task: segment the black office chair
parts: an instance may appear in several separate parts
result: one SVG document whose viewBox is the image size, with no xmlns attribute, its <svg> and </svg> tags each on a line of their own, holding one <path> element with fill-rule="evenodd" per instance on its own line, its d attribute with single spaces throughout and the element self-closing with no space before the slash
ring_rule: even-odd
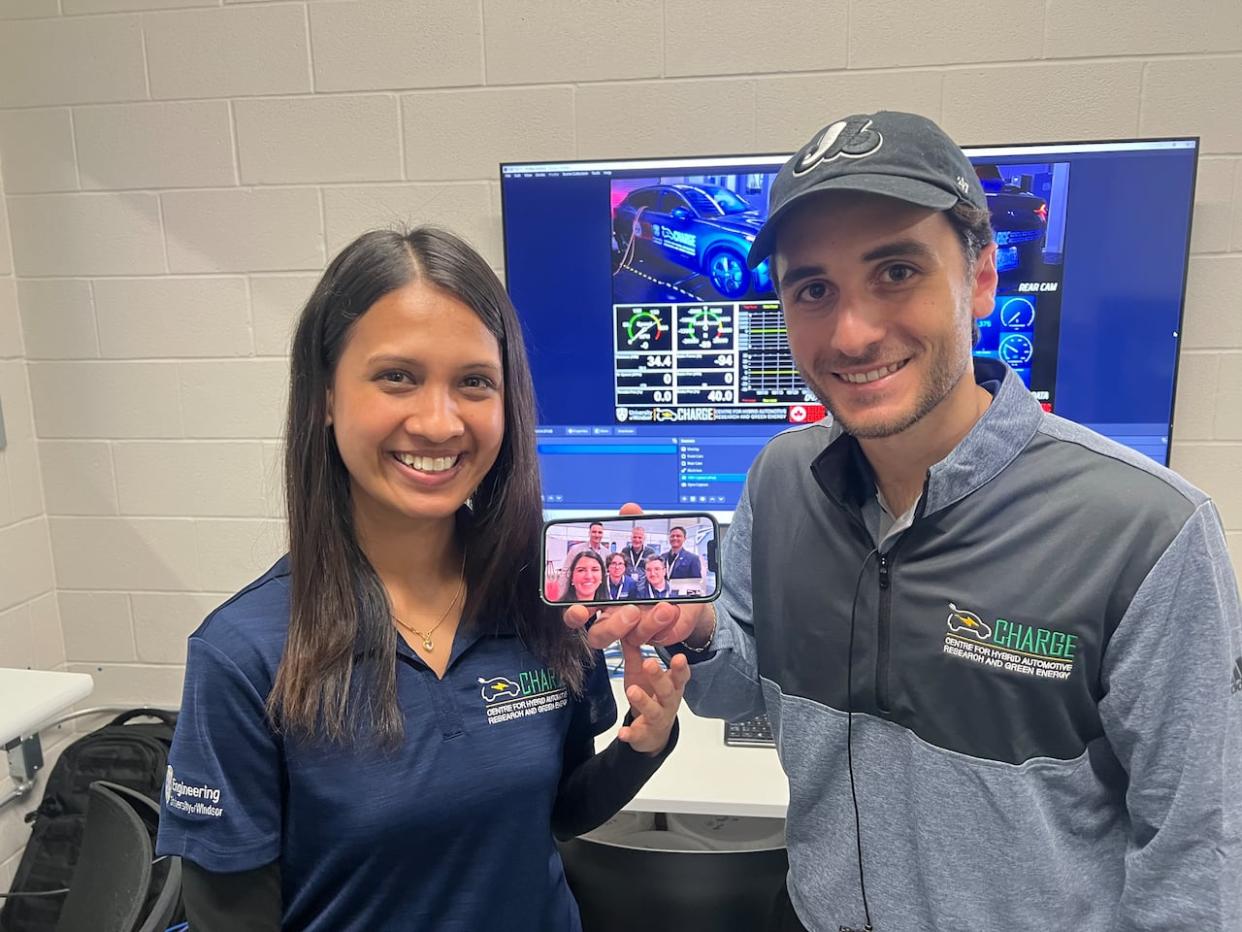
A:
<svg viewBox="0 0 1242 932">
<path fill-rule="evenodd" d="M 168 926 L 179 901 L 181 880 L 180 858 L 166 858 L 153 865 L 153 828 L 158 824 L 159 806 L 144 795 L 121 785 L 99 781 L 92 783 L 80 853 L 55 932 L 160 932 Z"/>
<path fill-rule="evenodd" d="M 622 839 L 608 842 L 581 836 L 559 845 L 568 882 L 579 904 L 583 932 L 714 932 L 752 932 L 765 928 L 789 867 L 785 847 L 742 851 L 664 850 L 635 846 Z M 631 897 L 616 879 L 625 876 L 643 895 Z"/>
<path fill-rule="evenodd" d="M 181 858 L 169 856 L 152 861 L 152 876 L 142 914 L 146 917 L 133 932 L 164 932 L 171 924 L 181 904 L 182 868 Z M 158 804 L 143 794 L 126 787 L 109 784 L 111 788 L 122 794 L 142 817 L 150 833 L 150 838 L 154 839 L 158 830 L 160 808 Z"/>
</svg>

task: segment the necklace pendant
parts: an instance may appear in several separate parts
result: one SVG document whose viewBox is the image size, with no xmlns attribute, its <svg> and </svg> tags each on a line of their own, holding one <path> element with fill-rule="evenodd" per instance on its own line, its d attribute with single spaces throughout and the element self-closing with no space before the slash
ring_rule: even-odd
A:
<svg viewBox="0 0 1242 932">
<path fill-rule="evenodd" d="M 429 652 L 433 650 L 433 640 L 429 637 L 425 637 L 423 640 L 424 648 Z"/>
</svg>

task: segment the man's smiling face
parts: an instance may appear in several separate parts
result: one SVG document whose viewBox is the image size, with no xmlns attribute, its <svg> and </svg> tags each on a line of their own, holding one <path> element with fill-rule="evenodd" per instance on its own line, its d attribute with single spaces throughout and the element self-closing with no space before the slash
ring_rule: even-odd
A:
<svg viewBox="0 0 1242 932">
<path fill-rule="evenodd" d="M 902 432 L 936 408 L 971 369 L 971 317 L 984 318 L 992 311 L 995 274 L 988 275 L 993 247 L 986 248 L 973 270 L 968 270 L 959 237 L 945 213 L 862 192 L 833 192 L 809 199 L 781 223 L 774 259 L 790 346 L 804 379 L 845 430 L 861 438 L 887 437 Z"/>
</svg>

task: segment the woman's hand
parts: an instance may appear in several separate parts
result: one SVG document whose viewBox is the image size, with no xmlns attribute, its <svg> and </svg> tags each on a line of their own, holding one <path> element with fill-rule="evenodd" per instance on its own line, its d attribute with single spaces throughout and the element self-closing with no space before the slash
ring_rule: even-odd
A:
<svg viewBox="0 0 1242 932">
<path fill-rule="evenodd" d="M 624 660 L 625 693 L 634 714 L 633 722 L 620 728 L 618 739 L 627 743 L 636 751 L 653 755 L 662 752 L 667 743 L 681 703 L 685 685 L 690 677 L 689 665 L 684 655 L 674 655 L 668 669 L 664 669 L 660 662 L 653 658 L 644 658 L 639 647 L 623 639 L 621 644 Z"/>
</svg>

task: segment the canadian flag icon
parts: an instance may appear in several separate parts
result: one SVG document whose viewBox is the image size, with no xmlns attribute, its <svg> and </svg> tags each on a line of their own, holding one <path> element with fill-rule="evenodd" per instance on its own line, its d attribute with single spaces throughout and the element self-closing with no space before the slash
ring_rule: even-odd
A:
<svg viewBox="0 0 1242 932">
<path fill-rule="evenodd" d="M 826 415 L 826 410 L 823 405 L 815 404 L 796 404 L 790 406 L 787 413 L 789 423 L 807 423 L 822 420 Z"/>
</svg>

